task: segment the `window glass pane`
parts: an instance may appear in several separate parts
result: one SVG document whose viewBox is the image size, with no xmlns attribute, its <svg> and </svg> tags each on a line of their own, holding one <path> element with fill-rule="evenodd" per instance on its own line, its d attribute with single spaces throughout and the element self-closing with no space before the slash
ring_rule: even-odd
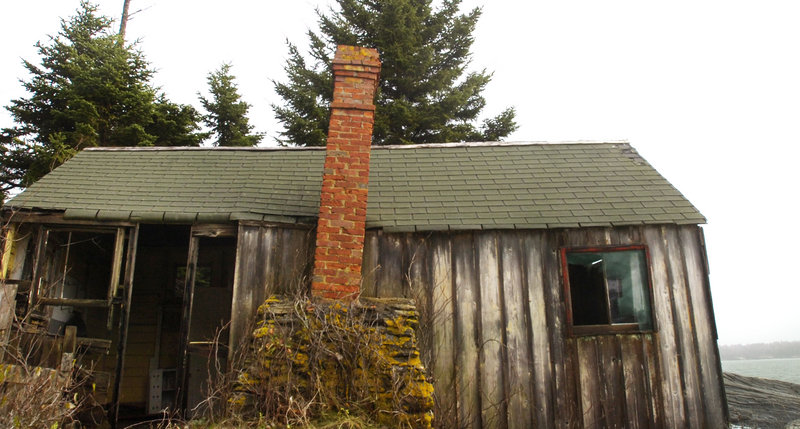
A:
<svg viewBox="0 0 800 429">
<path fill-rule="evenodd" d="M 652 330 L 652 323 L 646 261 L 644 250 L 629 250 L 613 251 L 601 252 L 570 252 L 566 253 L 573 325 L 637 324 L 640 330 Z"/>
<path fill-rule="evenodd" d="M 610 322 L 607 306 L 604 279 L 604 267 L 602 253 L 570 253 L 567 255 L 573 318 L 573 325 L 591 325 L 606 324 Z"/>
<path fill-rule="evenodd" d="M 644 252 L 640 250 L 632 250 L 630 251 L 609 252 L 603 253 L 605 264 L 611 316 L 612 323 L 638 323 L 641 329 L 650 329 L 651 321 Z"/>
</svg>

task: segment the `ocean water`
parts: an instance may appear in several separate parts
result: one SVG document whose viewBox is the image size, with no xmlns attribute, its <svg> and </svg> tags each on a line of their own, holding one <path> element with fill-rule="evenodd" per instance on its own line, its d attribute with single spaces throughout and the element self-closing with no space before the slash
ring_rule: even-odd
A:
<svg viewBox="0 0 800 429">
<path fill-rule="evenodd" d="M 721 362 L 723 371 L 747 376 L 771 379 L 800 384 L 800 358 L 790 358 L 786 359 L 769 359 L 747 360 L 724 360 Z"/>
</svg>

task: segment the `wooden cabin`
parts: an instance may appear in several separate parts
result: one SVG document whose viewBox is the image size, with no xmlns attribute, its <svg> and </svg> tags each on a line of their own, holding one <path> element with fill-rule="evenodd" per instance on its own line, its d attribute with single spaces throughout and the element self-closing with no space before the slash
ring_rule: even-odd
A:
<svg viewBox="0 0 800 429">
<path fill-rule="evenodd" d="M 535 427 L 724 428 L 727 411 L 722 382 L 700 213 L 627 143 L 497 143 L 373 147 L 371 151 L 359 295 L 415 298 L 420 315 L 419 344 L 436 391 L 436 421 L 441 427 L 524 428 Z M 84 150 L 7 203 L 3 209 L 6 222 L 2 272 L 5 311 L 30 314 L 25 327 L 57 339 L 67 325 L 78 326 L 78 344 L 84 344 L 96 369 L 108 375 L 108 405 L 144 415 L 197 403 L 210 364 L 221 364 L 247 337 L 257 307 L 267 296 L 310 292 L 323 180 L 326 149 L 322 148 L 118 148 Z M 228 346 L 227 352 L 210 349 L 215 334 Z M 175 403 L 180 385 L 188 393 Z"/>
</svg>

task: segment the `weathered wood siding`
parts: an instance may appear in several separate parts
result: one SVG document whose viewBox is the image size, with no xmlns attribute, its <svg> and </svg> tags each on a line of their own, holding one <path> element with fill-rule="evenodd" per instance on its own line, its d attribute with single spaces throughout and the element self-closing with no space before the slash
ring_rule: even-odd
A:
<svg viewBox="0 0 800 429">
<path fill-rule="evenodd" d="M 721 386 L 716 343 L 700 230 L 695 226 L 633 226 L 620 228 L 519 231 L 484 231 L 453 233 L 390 233 L 367 231 L 363 294 L 371 296 L 403 296 L 416 298 L 422 315 L 420 339 L 428 367 L 433 374 L 438 403 L 437 419 L 445 427 L 524 428 L 532 427 L 639 428 L 662 427 L 724 427 L 724 399 Z M 653 296 L 653 311 L 657 329 L 654 333 L 573 337 L 568 335 L 558 250 L 562 247 L 619 245 L 644 244 L 649 248 Z"/>
<path fill-rule="evenodd" d="M 280 227 L 265 225 L 241 223 L 238 230 L 236 272 L 234 281 L 230 344 L 232 349 L 240 344 L 243 338 L 249 334 L 250 325 L 254 319 L 259 305 L 271 294 L 292 294 L 306 290 L 309 284 L 309 277 L 313 254 L 314 235 L 311 229 Z"/>
<path fill-rule="evenodd" d="M 422 319 L 419 339 L 427 368 L 433 375 L 437 399 L 436 420 L 444 427 L 507 428 L 589 428 L 724 427 L 725 416 L 713 319 L 700 229 L 695 226 L 634 226 L 617 228 L 411 233 L 367 232 L 364 256 L 362 295 L 369 296 L 402 296 L 416 299 Z M 574 247 L 645 244 L 649 251 L 655 333 L 572 337 L 568 335 L 559 248 Z M 291 293 L 306 284 L 314 237 L 310 230 L 254 225 L 240 225 L 232 333 L 237 341 L 265 297 L 274 293 Z"/>
</svg>

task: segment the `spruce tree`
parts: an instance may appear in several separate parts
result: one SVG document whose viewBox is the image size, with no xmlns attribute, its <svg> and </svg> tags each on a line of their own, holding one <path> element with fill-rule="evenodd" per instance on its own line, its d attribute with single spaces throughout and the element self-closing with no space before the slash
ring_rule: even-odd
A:
<svg viewBox="0 0 800 429">
<path fill-rule="evenodd" d="M 83 0 L 74 17 L 62 21 L 59 33 L 48 42 L 36 44 L 40 57 L 40 64 L 22 61 L 31 78 L 22 82 L 30 97 L 12 100 L 6 108 L 14 118 L 15 126 L 3 129 L 0 138 L 3 155 L 0 181 L 4 192 L 11 188 L 27 186 L 85 147 L 105 146 L 198 145 L 204 137 L 197 132 L 199 115 L 193 107 L 171 103 L 149 83 L 153 73 L 142 53 L 132 45 L 125 45 L 120 36 L 111 29 L 112 19 L 95 14 L 97 7 Z"/>
<path fill-rule="evenodd" d="M 295 46 L 289 42 L 289 58 L 285 69 L 289 78 L 286 83 L 275 82 L 276 91 L 284 101 L 284 105 L 273 105 L 277 118 L 284 126 L 279 139 L 282 143 L 316 146 L 325 144 L 333 85 L 330 65 L 336 44 L 344 44 L 378 48 L 382 63 L 379 92 L 377 97 L 373 144 L 394 144 L 500 140 L 516 129 L 514 108 L 510 108 L 476 127 L 476 121 L 486 103 L 481 94 L 492 77 L 487 71 L 464 73 L 471 60 L 472 35 L 481 12 L 477 7 L 465 14 L 458 13 L 461 0 L 444 0 L 438 8 L 432 8 L 430 0 L 337 0 L 338 9 L 331 9 L 328 15 L 318 10 L 320 33 L 309 32 L 311 64 Z"/>
<path fill-rule="evenodd" d="M 203 121 L 212 131 L 215 137 L 214 146 L 256 146 L 261 140 L 263 135 L 256 133 L 252 133 L 253 126 L 250 125 L 247 115 L 250 105 L 241 100 L 234 77 L 231 73 L 231 64 L 224 64 L 217 70 L 210 73 L 207 78 L 211 98 L 199 97 L 202 105 L 208 113 L 203 116 Z"/>
</svg>

